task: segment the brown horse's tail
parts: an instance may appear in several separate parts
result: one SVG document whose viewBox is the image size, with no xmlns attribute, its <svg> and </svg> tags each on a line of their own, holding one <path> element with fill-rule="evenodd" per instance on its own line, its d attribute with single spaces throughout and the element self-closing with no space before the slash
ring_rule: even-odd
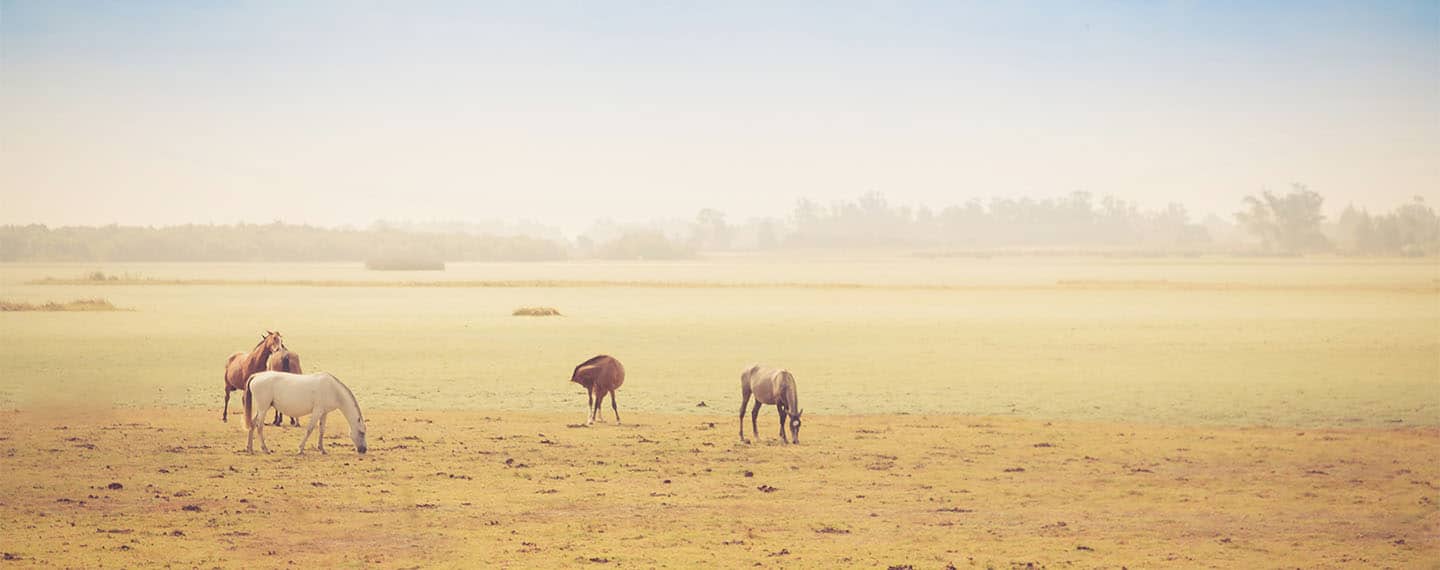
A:
<svg viewBox="0 0 1440 570">
<path fill-rule="evenodd" d="M 252 399 L 251 382 L 253 379 L 253 375 L 246 379 L 243 391 L 243 405 L 247 430 L 254 428 L 254 420 L 252 410 Z"/>
</svg>

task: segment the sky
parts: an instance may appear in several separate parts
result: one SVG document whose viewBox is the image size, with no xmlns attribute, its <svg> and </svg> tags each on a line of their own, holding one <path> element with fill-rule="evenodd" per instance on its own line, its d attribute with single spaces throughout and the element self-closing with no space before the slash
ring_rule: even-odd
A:
<svg viewBox="0 0 1440 570">
<path fill-rule="evenodd" d="M 532 220 L 577 232 L 597 219 L 691 218 L 704 207 L 722 209 L 732 221 L 788 214 L 802 196 L 825 204 L 879 191 L 893 203 L 937 207 L 993 197 L 1055 197 L 1078 191 L 1113 195 L 1155 208 L 1179 201 L 1195 215 L 1232 215 L 1245 195 L 1302 183 L 1323 194 L 1332 213 L 1347 203 L 1386 211 L 1418 194 L 1440 204 L 1440 2 L 933 2 L 759 1 L 713 2 L 69 2 L 0 0 L 0 223 L 152 225 L 283 221 L 331 226 L 386 220 Z"/>
</svg>

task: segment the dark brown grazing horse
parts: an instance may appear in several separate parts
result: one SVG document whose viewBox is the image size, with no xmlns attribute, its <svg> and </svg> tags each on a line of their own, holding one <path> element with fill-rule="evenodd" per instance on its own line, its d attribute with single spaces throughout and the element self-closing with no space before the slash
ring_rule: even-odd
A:
<svg viewBox="0 0 1440 570">
<path fill-rule="evenodd" d="M 266 370 L 292 373 L 297 374 L 303 374 L 298 354 L 290 351 L 282 344 L 279 350 L 271 354 L 266 363 Z M 282 426 L 282 414 L 276 408 L 273 425 Z M 299 426 L 298 420 L 293 415 L 290 419 L 290 426 Z"/>
<path fill-rule="evenodd" d="M 608 355 L 598 355 L 578 365 L 573 371 L 571 381 L 581 385 L 587 389 L 587 406 L 589 410 L 589 418 L 586 425 L 592 425 L 599 415 L 604 398 L 608 393 L 616 419 L 616 424 L 620 423 L 614 392 L 623 384 L 625 376 L 624 368 L 618 360 Z M 603 422 L 603 417 L 598 418 Z"/>
<path fill-rule="evenodd" d="M 224 382 L 225 407 L 222 416 L 222 421 L 228 421 L 228 405 L 230 398 L 230 392 L 237 390 L 243 390 L 246 382 L 250 375 L 264 371 L 269 358 L 275 351 L 283 349 L 283 340 L 279 332 L 267 331 L 258 344 L 249 352 L 236 352 L 229 356 L 225 369 Z"/>
</svg>

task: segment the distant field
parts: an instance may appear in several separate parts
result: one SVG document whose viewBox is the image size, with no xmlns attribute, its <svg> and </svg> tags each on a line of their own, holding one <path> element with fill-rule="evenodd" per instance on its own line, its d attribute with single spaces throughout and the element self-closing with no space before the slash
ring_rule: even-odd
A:
<svg viewBox="0 0 1440 570">
<path fill-rule="evenodd" d="M 614 354 L 626 364 L 630 377 L 619 396 L 622 410 L 674 413 L 727 413 L 738 404 L 738 371 L 752 360 L 786 365 L 798 375 L 802 405 L 812 414 L 943 413 L 1181 424 L 1332 426 L 1440 426 L 1440 270 L 1433 260 L 1001 258 L 996 259 L 880 257 L 808 260 L 774 256 L 743 256 L 681 262 L 631 263 L 614 262 L 450 264 L 445 272 L 370 272 L 358 264 L 0 264 L 0 296 L 17 301 L 103 297 L 134 312 L 1 314 L 0 408 L 94 403 L 185 408 L 219 417 L 222 363 L 231 351 L 251 348 L 263 329 L 279 329 L 310 369 L 331 371 L 350 384 L 368 408 L 569 411 L 580 416 L 584 394 L 566 381 L 573 364 L 598 352 Z M 544 286 L 452 287 L 255 285 L 256 280 L 333 282 L 378 281 L 545 281 Z M 75 279 L 95 270 L 132 278 L 216 282 L 206 286 L 125 283 L 29 284 L 43 278 Z M 519 306 L 554 306 L 564 317 L 529 319 L 510 316 Z"/>
</svg>

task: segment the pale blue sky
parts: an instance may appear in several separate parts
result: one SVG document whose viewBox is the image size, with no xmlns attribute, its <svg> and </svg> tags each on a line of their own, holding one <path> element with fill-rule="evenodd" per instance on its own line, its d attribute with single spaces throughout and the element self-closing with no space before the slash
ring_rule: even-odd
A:
<svg viewBox="0 0 1440 570">
<path fill-rule="evenodd" d="M 386 219 L 532 219 L 577 230 L 596 218 L 690 217 L 701 207 L 720 207 L 734 219 L 787 212 L 802 195 L 824 202 L 880 190 L 895 202 L 939 206 L 994 196 L 1054 196 L 1077 190 L 1117 195 L 1152 207 L 1179 200 L 1197 213 L 1230 214 L 1245 194 L 1305 181 L 1339 207 L 1348 201 L 1384 210 L 1418 193 L 1440 202 L 1440 2 L 1245 2 L 512 2 L 65 2 L 0 0 L 0 222 L 165 224 L 281 220 L 329 225 Z"/>
</svg>

